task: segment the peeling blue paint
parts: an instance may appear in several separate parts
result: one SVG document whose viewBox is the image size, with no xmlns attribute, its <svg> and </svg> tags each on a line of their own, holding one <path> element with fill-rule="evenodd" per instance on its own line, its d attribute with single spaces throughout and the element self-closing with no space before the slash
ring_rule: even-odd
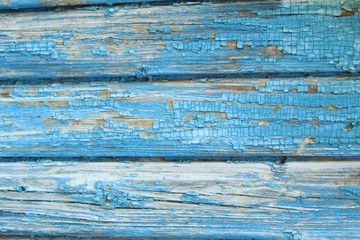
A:
<svg viewBox="0 0 360 240">
<path fill-rule="evenodd" d="M 275 79 L 267 80 L 259 86 L 257 80 L 249 81 L 243 78 L 242 83 L 234 83 L 230 86 L 236 88 L 255 89 L 243 91 L 226 90 L 226 84 L 221 82 L 205 83 L 160 84 L 156 82 L 130 83 L 119 83 L 103 82 L 98 85 L 94 83 L 76 83 L 31 85 L 21 84 L 1 86 L 0 93 L 4 102 L 0 107 L 0 128 L 3 133 L 0 137 L 1 156 L 45 156 L 49 157 L 72 156 L 164 156 L 169 157 L 194 156 L 260 155 L 298 155 L 357 156 L 360 152 L 359 104 L 357 100 L 360 87 L 356 77 L 345 80 L 330 78 L 298 78 L 296 79 Z M 148 78 L 147 66 L 139 67 L 138 78 Z M 77 149 L 77 151 L 68 151 L 68 149 Z"/>
<path fill-rule="evenodd" d="M 8 59 L 12 59 L 19 55 L 28 57 L 29 56 L 34 57 L 32 56 L 50 59 L 55 59 L 67 57 L 66 53 L 56 48 L 56 44 L 54 41 L 36 40 L 31 41 L 15 43 L 12 43 L 6 46 L 0 46 L 0 57 L 5 61 Z"/>
<path fill-rule="evenodd" d="M 109 55 L 109 52 L 106 46 L 101 46 L 92 51 L 93 55 L 98 56 L 104 57 Z"/>
<path fill-rule="evenodd" d="M 28 37 L 23 38 L 11 37 L 11 30 L 5 25 L 14 17 L 9 13 L 2 13 L 2 20 L 6 24 L 0 28 L 0 32 L 7 32 L 6 37 L 0 39 L 0 55 L 3 59 L 0 78 L 4 80 L 17 79 L 29 80 L 37 77 L 46 78 L 59 78 L 76 76 L 89 77 L 137 77 L 140 66 L 146 66 L 147 70 L 146 78 L 170 76 L 174 78 L 195 76 L 224 76 L 262 73 L 266 75 L 273 73 L 285 76 L 292 73 L 325 74 L 358 73 L 360 64 L 360 25 L 359 12 L 351 11 L 360 7 L 357 1 L 347 1 L 346 6 L 339 1 L 315 2 L 284 2 L 256 3 L 249 4 L 245 2 L 191 5 L 181 4 L 177 7 L 169 6 L 152 6 L 152 12 L 156 12 L 156 22 L 153 14 L 142 10 L 142 6 L 135 6 L 129 10 L 125 6 L 101 7 L 94 11 L 83 9 L 74 10 L 74 17 L 62 13 L 34 12 L 33 17 L 36 24 L 46 24 L 41 33 L 25 28 Z M 51 49 L 23 51 L 12 50 L 14 45 L 26 49 L 25 45 L 40 38 L 46 39 Z M 112 20 L 105 27 L 91 23 L 94 19 L 99 22 Z M 21 29 L 26 20 L 18 15 L 17 25 Z M 66 29 L 55 27 L 60 23 L 67 26 Z M 47 58 L 47 62 L 43 63 L 39 55 Z M 128 24 L 128 18 L 134 19 L 133 24 Z M 104 36 L 112 41 L 104 42 Z M 299 86 L 299 91 L 305 91 Z"/>
</svg>

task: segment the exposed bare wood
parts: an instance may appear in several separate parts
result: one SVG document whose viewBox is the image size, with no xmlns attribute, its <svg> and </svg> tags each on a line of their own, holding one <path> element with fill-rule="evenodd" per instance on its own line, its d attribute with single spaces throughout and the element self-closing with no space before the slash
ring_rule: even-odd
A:
<svg viewBox="0 0 360 240">
<path fill-rule="evenodd" d="M 292 162 L 281 165 L 263 162 L 253 163 L 195 162 L 190 163 L 168 162 L 131 162 L 127 163 L 113 162 L 82 163 L 78 162 L 36 162 L 0 163 L 1 184 L 0 189 L 0 230 L 3 236 L 12 235 L 61 236 L 154 237 L 232 238 L 291 239 L 327 239 L 331 238 L 344 239 L 360 239 L 359 173 L 360 161 L 344 161 Z"/>
</svg>

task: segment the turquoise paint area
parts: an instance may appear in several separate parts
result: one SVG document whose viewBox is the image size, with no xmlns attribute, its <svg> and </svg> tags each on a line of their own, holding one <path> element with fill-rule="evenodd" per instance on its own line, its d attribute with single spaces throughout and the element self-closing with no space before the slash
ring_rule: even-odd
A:
<svg viewBox="0 0 360 240">
<path fill-rule="evenodd" d="M 110 8 L 100 7 L 94 10 L 80 9 L 70 10 L 75 14 L 71 15 L 64 12 L 32 12 L 33 19 L 27 20 L 20 16 L 9 13 L 1 13 L 5 23 L 16 16 L 18 25 L 27 36 L 23 38 L 14 37 L 6 24 L 0 27 L 0 33 L 5 35 L 0 40 L 0 56 L 2 63 L 0 70 L 0 80 L 20 80 L 53 79 L 76 76 L 81 77 L 97 77 L 101 78 L 116 77 L 151 79 L 164 77 L 175 78 L 197 76 L 223 76 L 255 74 L 287 76 L 293 74 L 310 74 L 337 75 L 345 73 L 354 74 L 359 71 L 360 47 L 360 24 L 359 11 L 344 17 L 343 12 L 360 7 L 360 3 L 349 1 L 344 6 L 338 1 L 325 1 L 320 3 L 298 2 L 291 3 L 283 2 L 256 3 L 249 4 L 241 1 L 237 3 L 189 5 L 183 4 L 159 7 L 140 6 L 130 9 L 120 6 Z M 28 21 L 32 22 L 41 28 L 35 30 L 24 25 Z M 106 26 L 99 26 L 94 23 L 106 21 Z M 127 19 L 133 19 L 133 24 L 129 24 Z M 56 27 L 61 24 L 69 27 Z M 41 27 L 43 23 L 50 27 Z"/>
<path fill-rule="evenodd" d="M 0 128 L 2 132 L 0 136 L 1 157 L 25 156 L 30 157 L 72 157 L 76 156 L 157 157 L 219 156 L 260 155 L 274 156 L 278 155 L 321 156 L 358 156 L 360 152 L 360 117 L 359 86 L 357 78 L 347 78 L 336 80 L 332 78 L 301 78 L 289 80 L 280 78 L 269 80 L 234 80 L 232 84 L 226 86 L 226 81 L 202 82 L 147 82 L 137 83 L 98 82 L 86 83 L 60 83 L 36 85 L 22 84 L 9 85 L 1 87 L 2 101 L 0 108 Z"/>
<path fill-rule="evenodd" d="M 32 59 L 32 57 L 37 57 L 45 59 L 53 59 L 62 58 L 66 56 L 66 54 L 60 50 L 56 49 L 56 44 L 54 41 L 38 40 L 30 40 L 30 41 L 18 43 L 12 43 L 5 46 L 0 46 L 0 57 L 6 58 L 11 61 L 11 55 L 18 56 L 22 56 L 26 59 Z"/>
</svg>

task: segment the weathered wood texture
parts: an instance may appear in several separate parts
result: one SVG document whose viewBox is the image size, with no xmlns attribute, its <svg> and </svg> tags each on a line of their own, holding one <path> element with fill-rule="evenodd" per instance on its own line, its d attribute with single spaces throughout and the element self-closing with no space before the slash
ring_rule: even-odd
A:
<svg viewBox="0 0 360 240">
<path fill-rule="evenodd" d="M 35 79 L 40 78 L 125 76 L 138 78 L 199 76 L 203 75 L 256 74 L 280 74 L 287 75 L 296 73 L 329 74 L 344 72 L 356 73 L 359 69 L 360 49 L 360 22 L 358 8 L 360 4 L 357 0 L 337 1 L 287 1 L 251 1 L 215 4 L 205 3 L 200 5 L 148 6 L 129 9 L 125 6 L 102 8 L 90 8 L 64 11 L 1 13 L 0 34 L 0 79 Z"/>
<path fill-rule="evenodd" d="M 271 163 L 240 163 L 202 162 L 183 163 L 165 162 L 145 163 L 137 162 L 123 163 L 109 162 L 95 163 L 57 162 L 27 163 L 0 163 L 0 231 L 2 235 L 69 236 L 86 237 L 90 236 L 131 237 L 162 237 L 242 239 L 360 239 L 360 161 L 346 161 L 338 162 L 291 162 L 284 165 L 275 165 Z"/>
<path fill-rule="evenodd" d="M 166 6 L 153 6 L 149 0 L 133 5 L 139 0 L 63 0 L 59 1 L 37 0 L 0 0 L 0 237 L 15 236 L 75 237 L 125 237 L 253 239 L 360 239 L 360 161 L 350 161 L 360 155 L 360 80 L 357 74 L 360 68 L 360 0 L 283 0 L 191 3 L 166 1 Z M 283 162 L 285 158 L 279 158 L 278 164 L 268 161 L 271 156 L 317 156 L 309 161 Z M 202 162 L 167 162 L 160 159 L 190 159 L 207 159 Z M 148 161 L 116 162 L 132 157 L 145 157 Z M 255 156 L 262 156 L 263 162 L 244 162 L 240 155 L 248 160 Z M 338 156 L 337 161 L 322 161 L 318 156 Z M 64 161 L 41 160 L 28 162 L 18 160 L 39 158 Z M 140 80 L 184 80 L 180 81 L 129 81 L 133 78 Z M 215 161 L 221 159 L 237 159 L 228 163 Z"/>
<path fill-rule="evenodd" d="M 206 79 L 193 81 L 145 82 L 122 83 L 101 81 L 97 82 L 79 82 L 29 84 L 21 83 L 0 86 L 0 156 L 131 156 L 141 157 L 162 156 L 217 156 L 258 155 L 355 156 L 360 155 L 360 82 L 358 78 L 332 78 L 246 79 Z"/>
</svg>

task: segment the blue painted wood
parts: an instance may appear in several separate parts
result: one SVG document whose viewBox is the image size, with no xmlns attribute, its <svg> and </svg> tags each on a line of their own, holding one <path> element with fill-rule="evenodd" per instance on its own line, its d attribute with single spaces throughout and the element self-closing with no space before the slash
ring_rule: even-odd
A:
<svg viewBox="0 0 360 240">
<path fill-rule="evenodd" d="M 360 239 L 359 177 L 360 161 L 360 81 L 358 73 L 360 66 L 360 20 L 358 0 L 301 0 L 186 3 L 182 2 L 164 6 L 151 5 L 152 0 L 145 0 L 146 4 L 128 4 L 139 0 L 64 0 L 60 1 L 34 0 L 0 0 L 0 237 L 102 237 L 264 239 Z M 127 162 L 128 159 L 145 159 L 149 162 Z M 134 79 L 166 81 L 129 81 Z M 186 163 L 163 161 L 180 160 Z M 188 162 L 195 159 L 206 161 Z"/>
<path fill-rule="evenodd" d="M 164 157 L 265 155 L 274 156 L 280 155 L 293 156 L 360 156 L 360 82 L 358 77 L 346 77 L 312 78 L 244 79 L 206 79 L 194 81 L 168 82 L 131 82 L 121 83 L 114 81 L 50 83 L 32 84 L 27 83 L 3 84 L 0 88 L 0 156 L 5 157 L 36 157 L 105 156 L 125 156 L 143 157 L 160 156 Z"/>
<path fill-rule="evenodd" d="M 0 28 L 0 80 L 23 80 L 44 78 L 48 79 L 70 77 L 134 77 L 143 79 L 164 78 L 164 79 L 209 76 L 236 76 L 245 74 L 264 75 L 322 74 L 329 75 L 358 72 L 360 55 L 360 22 L 358 9 L 359 1 L 284 1 L 222 3 L 218 4 L 205 3 L 200 5 L 145 6 L 129 9 L 124 6 L 116 8 L 81 9 L 55 12 L 11 13 L 2 13 Z"/>
<path fill-rule="evenodd" d="M 111 162 L 93 163 L 40 161 L 36 162 L 0 163 L 0 233 L 3 237 L 11 236 L 84 237 L 113 237 L 184 238 L 207 239 L 211 238 L 232 239 L 360 239 L 360 206 L 360 181 L 359 177 L 360 161 L 350 161 L 334 162 L 329 161 L 307 162 L 291 162 L 281 165 L 270 163 L 240 163 L 208 162 L 179 163 L 167 162 L 139 162 L 123 163 Z"/>
</svg>

